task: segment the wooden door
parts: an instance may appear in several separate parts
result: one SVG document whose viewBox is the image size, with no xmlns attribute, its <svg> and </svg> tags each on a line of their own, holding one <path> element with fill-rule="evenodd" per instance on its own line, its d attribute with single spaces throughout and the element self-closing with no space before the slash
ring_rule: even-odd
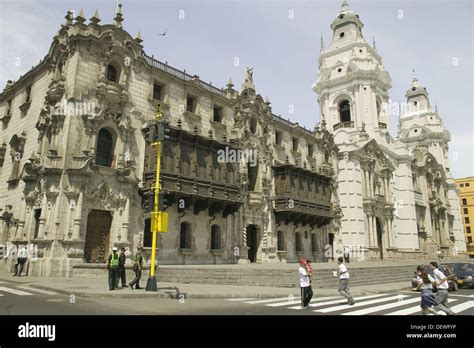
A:
<svg viewBox="0 0 474 348">
<path fill-rule="evenodd" d="M 108 248 L 110 239 L 110 229 L 112 221 L 112 217 L 110 211 L 92 210 L 88 215 L 85 247 L 84 254 L 85 261 L 89 263 L 101 263 L 105 262 L 109 252 Z"/>
</svg>

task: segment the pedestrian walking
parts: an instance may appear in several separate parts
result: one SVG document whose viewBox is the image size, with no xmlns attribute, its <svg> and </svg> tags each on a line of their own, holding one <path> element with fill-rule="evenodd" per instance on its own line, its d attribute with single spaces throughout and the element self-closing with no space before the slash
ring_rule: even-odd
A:
<svg viewBox="0 0 474 348">
<path fill-rule="evenodd" d="M 107 262 L 107 266 L 106 267 L 108 271 L 108 276 L 109 290 L 113 290 L 116 288 L 117 280 L 119 275 L 118 270 L 119 260 L 119 256 L 117 252 L 118 249 L 115 247 L 113 247 L 112 252 L 113 253 L 109 255 Z"/>
<path fill-rule="evenodd" d="M 121 248 L 121 251 L 119 255 L 118 275 L 117 279 L 116 280 L 116 287 L 118 287 L 118 284 L 121 279 L 122 287 L 128 287 L 127 283 L 126 282 L 126 271 L 125 267 L 126 259 L 125 248 Z"/>
<path fill-rule="evenodd" d="M 448 315 L 453 315 L 454 313 L 450 308 L 448 304 L 448 291 L 449 287 L 448 280 L 453 276 L 447 276 L 440 270 L 437 262 L 431 262 L 430 264 L 433 271 L 433 277 L 436 281 L 437 291 L 435 297 L 437 304 L 436 309 L 444 312 Z"/>
<path fill-rule="evenodd" d="M 143 263 L 142 250 L 144 249 L 141 247 L 139 247 L 137 252 L 133 258 L 133 268 L 132 268 L 135 274 L 135 277 L 129 285 L 131 289 L 133 289 L 135 285 L 135 289 L 142 289 L 139 285 L 139 281 L 140 281 Z"/>
<path fill-rule="evenodd" d="M 302 307 L 305 308 L 309 308 L 309 304 L 313 295 L 313 294 L 307 270 L 306 260 L 302 259 L 301 259 L 299 263 L 300 263 L 299 272 L 299 277 L 301 292 L 301 299 Z"/>
<path fill-rule="evenodd" d="M 421 311 L 423 315 L 428 315 L 430 314 L 435 315 L 439 314 L 432 308 L 438 304 L 436 301 L 435 296 L 433 292 L 433 285 L 437 283 L 434 278 L 421 266 L 418 266 L 416 272 L 417 274 L 418 284 L 415 290 L 417 291 L 421 289 Z"/>
<path fill-rule="evenodd" d="M 22 245 L 19 250 L 17 254 L 17 256 L 15 264 L 15 271 L 14 276 L 21 276 L 22 271 L 23 273 L 24 266 L 28 259 L 28 253 L 26 247 L 26 245 Z"/>
<path fill-rule="evenodd" d="M 343 257 L 339 257 L 338 260 L 339 267 L 337 272 L 335 275 L 340 278 L 339 279 L 339 285 L 338 290 L 341 295 L 347 299 L 350 305 L 354 305 L 355 302 L 351 294 L 349 286 L 349 274 L 345 265 Z"/>
</svg>

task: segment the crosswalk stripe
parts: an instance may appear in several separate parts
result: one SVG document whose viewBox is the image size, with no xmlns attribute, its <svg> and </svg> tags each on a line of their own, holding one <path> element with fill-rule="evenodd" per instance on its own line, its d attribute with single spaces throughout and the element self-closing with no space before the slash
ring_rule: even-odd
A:
<svg viewBox="0 0 474 348">
<path fill-rule="evenodd" d="M 407 315 L 412 314 L 417 312 L 421 312 L 420 305 L 416 305 L 418 306 L 411 307 L 393 312 L 387 313 L 384 315 Z M 452 303 L 450 302 L 456 302 L 457 300 L 455 299 L 453 299 L 448 302 Z M 417 298 L 418 301 L 421 301 L 420 298 Z"/>
<path fill-rule="evenodd" d="M 406 300 L 400 301 L 399 301 L 386 304 L 373 307 L 371 307 L 350 312 L 346 313 L 343 313 L 343 315 L 364 315 L 384 310 L 404 306 L 402 305 L 410 304 L 415 302 L 419 302 L 421 300 L 418 298 L 414 298 Z"/>
<path fill-rule="evenodd" d="M 40 293 L 51 295 L 57 295 L 58 293 L 51 291 L 35 288 L 34 288 L 27 286 L 18 286 L 16 287 L 25 290 L 27 290 Z"/>
<path fill-rule="evenodd" d="M 407 295 L 397 295 L 395 296 L 380 298 L 368 301 L 358 302 L 351 306 L 349 304 L 341 306 L 336 306 L 315 310 L 315 312 L 319 312 L 326 313 L 332 312 L 353 308 L 365 306 L 367 305 L 379 303 L 401 298 L 408 297 Z"/>
<path fill-rule="evenodd" d="M 346 298 L 340 297 L 336 300 L 324 302 L 325 303 L 310 304 L 310 307 L 316 308 L 317 307 L 322 307 L 328 305 L 344 303 L 345 299 Z M 367 299 L 369 299 L 383 296 L 387 296 L 387 294 L 376 294 L 372 295 L 363 296 L 353 299 L 356 301 Z"/>
<path fill-rule="evenodd" d="M 0 291 L 8 292 L 14 294 L 22 296 L 33 295 L 33 294 L 26 292 L 9 288 L 4 287 L 0 287 Z"/>
<path fill-rule="evenodd" d="M 225 299 L 228 301 L 244 301 L 249 300 L 253 300 L 256 298 L 233 298 L 231 299 Z"/>
<path fill-rule="evenodd" d="M 289 300 L 289 296 L 285 296 L 287 297 L 277 298 L 263 300 L 259 300 L 247 302 L 245 303 L 252 304 L 257 304 L 273 302 L 277 301 L 286 300 L 284 299 Z"/>
<path fill-rule="evenodd" d="M 467 309 L 472 308 L 474 307 L 474 301 L 466 301 L 466 302 L 459 304 L 455 306 L 451 307 L 451 310 L 455 313 L 459 313 Z"/>
<path fill-rule="evenodd" d="M 336 297 L 337 296 L 333 296 L 331 297 L 327 297 L 312 299 L 309 305 L 310 306 L 312 307 L 317 305 L 316 301 L 317 302 L 318 302 L 326 300 L 335 299 Z M 297 305 L 299 306 L 288 307 L 288 309 L 300 310 L 304 308 L 301 307 L 301 305 Z"/>
<path fill-rule="evenodd" d="M 299 302 L 301 300 L 295 298 L 295 301 L 291 302 L 287 300 L 288 301 L 272 304 L 268 304 L 265 306 L 274 307 L 279 307 L 289 305 L 294 305 L 294 304 Z M 314 302 L 317 302 L 335 298 L 334 296 L 330 297 L 324 297 L 320 298 L 312 299 L 310 306 L 312 306 Z M 299 306 L 295 306 L 299 308 L 301 307 Z M 292 308 L 296 308 L 294 307 L 289 307 Z"/>
</svg>

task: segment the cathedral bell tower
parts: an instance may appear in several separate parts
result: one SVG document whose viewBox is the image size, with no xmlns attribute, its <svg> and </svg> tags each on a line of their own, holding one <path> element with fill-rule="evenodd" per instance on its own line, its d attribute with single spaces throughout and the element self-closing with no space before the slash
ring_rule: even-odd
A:
<svg viewBox="0 0 474 348">
<path fill-rule="evenodd" d="M 382 59 L 375 49 L 375 41 L 372 47 L 366 41 L 362 32 L 363 24 L 358 15 L 350 9 L 347 1 L 343 1 L 341 10 L 331 24 L 333 32 L 332 39 L 329 47 L 324 48 L 323 38 L 321 42 L 321 51 L 319 59 L 319 69 L 317 79 L 313 86 L 313 90 L 317 93 L 320 108 L 321 122 L 335 137 L 338 144 L 348 141 L 350 137 L 361 132 L 366 132 L 372 137 L 381 136 L 387 133 L 390 121 L 388 111 L 388 90 L 391 86 L 391 78 L 383 66 Z"/>
</svg>

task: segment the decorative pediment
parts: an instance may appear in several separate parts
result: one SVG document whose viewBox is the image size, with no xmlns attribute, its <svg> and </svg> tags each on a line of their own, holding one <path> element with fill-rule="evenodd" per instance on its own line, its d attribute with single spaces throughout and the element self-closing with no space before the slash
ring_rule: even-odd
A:
<svg viewBox="0 0 474 348">
<path fill-rule="evenodd" d="M 364 163 L 374 165 L 378 171 L 382 171 L 387 170 L 391 172 L 395 170 L 395 168 L 388 157 L 384 153 L 383 151 L 374 139 L 373 139 L 368 142 L 362 147 L 356 151 L 361 158 L 361 162 Z"/>
</svg>

